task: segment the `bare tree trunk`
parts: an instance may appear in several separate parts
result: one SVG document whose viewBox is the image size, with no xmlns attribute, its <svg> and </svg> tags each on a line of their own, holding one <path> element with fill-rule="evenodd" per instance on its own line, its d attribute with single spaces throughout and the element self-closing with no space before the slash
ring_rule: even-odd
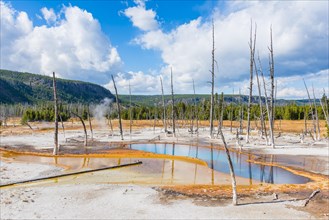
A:
<svg viewBox="0 0 329 220">
<path fill-rule="evenodd" d="M 87 107 L 88 112 L 86 113 L 88 113 L 88 117 L 89 125 L 91 133 L 91 139 L 93 142 L 93 130 L 91 120 L 90 113 L 89 104 Z"/>
<path fill-rule="evenodd" d="M 154 112 L 154 119 L 153 130 L 155 133 L 156 122 L 158 119 L 158 112 L 157 114 L 158 103 L 156 99 L 156 102 Z"/>
<path fill-rule="evenodd" d="M 218 129 L 217 136 L 219 135 L 219 131 L 222 127 L 223 126 L 223 122 L 224 106 L 224 95 L 222 91 L 221 96 L 219 102 L 219 110 L 218 125 Z"/>
<path fill-rule="evenodd" d="M 53 155 L 57 155 L 59 150 L 58 139 L 58 108 L 57 110 L 58 104 L 57 96 L 56 85 L 56 81 L 55 72 L 53 72 L 53 84 L 54 102 L 54 119 L 55 123 L 54 140 L 54 144 Z"/>
<path fill-rule="evenodd" d="M 196 103 L 196 99 L 195 88 L 194 81 L 193 79 L 193 84 L 194 98 L 194 115 L 196 119 L 196 128 L 195 132 L 198 132 L 198 125 L 199 127 L 198 118 L 199 118 L 198 115 L 198 108 Z"/>
<path fill-rule="evenodd" d="M 259 64 L 259 68 L 263 81 L 264 93 L 265 97 L 265 101 L 267 113 L 269 122 L 270 134 L 271 144 L 273 148 L 275 147 L 274 143 L 274 139 L 273 124 L 270 122 L 272 118 L 270 109 L 269 109 L 270 107 L 268 101 L 267 91 L 266 88 L 266 84 L 262 69 L 260 58 L 258 57 Z"/>
<path fill-rule="evenodd" d="M 111 132 L 111 136 L 113 136 L 113 127 L 111 117 L 109 113 L 109 119 L 108 117 L 109 120 L 108 121 L 110 125 Z"/>
<path fill-rule="evenodd" d="M 253 80 L 253 76 L 254 66 L 253 68 L 254 63 L 254 59 L 256 40 L 256 32 L 257 26 L 255 27 L 254 40 L 252 37 L 252 31 L 253 33 L 252 26 L 252 22 L 251 20 L 250 37 L 249 47 L 250 49 L 250 76 L 249 95 L 248 103 L 247 118 L 247 128 L 246 143 L 249 143 L 250 129 L 250 118 L 251 106 L 252 96 Z"/>
<path fill-rule="evenodd" d="M 221 128 L 220 127 L 219 131 L 221 138 L 223 142 L 227 158 L 227 159 L 229 166 L 231 178 L 232 184 L 232 195 L 233 193 L 232 199 L 233 205 L 237 205 L 238 204 L 237 199 L 236 182 L 234 169 L 233 165 L 229 152 L 226 141 Z"/>
<path fill-rule="evenodd" d="M 243 106 L 241 102 L 241 91 L 239 88 L 239 104 L 240 108 L 239 113 L 239 130 L 240 128 L 239 133 L 240 134 L 244 133 L 243 132 Z"/>
<path fill-rule="evenodd" d="M 308 95 L 309 103 L 311 111 L 312 118 L 313 124 L 313 133 L 314 133 L 313 137 L 315 140 L 316 136 L 316 127 L 315 118 L 313 110 L 313 108 L 309 92 L 306 84 L 304 79 L 303 78 L 304 85 L 306 89 Z"/>
<path fill-rule="evenodd" d="M 171 87 L 172 103 L 172 124 L 173 132 L 173 136 L 175 136 L 175 111 L 174 96 L 173 83 L 172 68 L 171 69 Z"/>
<path fill-rule="evenodd" d="M 73 112 L 72 110 L 71 112 L 74 116 L 78 117 L 81 122 L 82 123 L 85 135 L 84 146 L 87 146 L 87 132 L 85 124 L 82 117 L 78 115 L 78 114 Z"/>
<path fill-rule="evenodd" d="M 214 22 L 212 19 L 212 36 L 213 40 L 212 55 L 212 68 L 211 73 L 212 77 L 211 86 L 211 90 L 210 111 L 210 137 L 212 140 L 213 136 L 213 127 L 214 109 L 214 66 L 215 60 L 214 56 L 215 50 L 214 30 Z"/>
<path fill-rule="evenodd" d="M 161 86 L 162 96 L 163 112 L 163 124 L 165 133 L 167 133 L 167 129 L 166 118 L 166 110 L 165 106 L 164 93 L 163 86 L 162 77 L 160 77 Z"/>
<path fill-rule="evenodd" d="M 329 130 L 329 123 L 328 108 L 326 104 L 325 106 L 322 102 L 322 99 L 320 99 L 320 103 L 323 113 L 325 117 L 328 128 Z M 326 100 L 325 101 L 327 104 L 327 96 L 326 98 L 325 93 L 324 91 L 324 96 Z"/>
<path fill-rule="evenodd" d="M 132 106 L 131 95 L 131 91 L 130 80 L 129 82 L 129 92 L 130 100 L 129 111 L 130 125 L 129 132 L 130 130 L 130 136 L 132 132 Z"/>
<path fill-rule="evenodd" d="M 63 133 L 65 141 L 66 141 L 65 132 L 64 124 L 62 118 L 60 114 L 58 114 L 59 117 L 61 122 Z"/>
<path fill-rule="evenodd" d="M 275 127 L 274 125 L 275 123 L 275 121 L 276 117 L 275 119 L 276 111 L 276 106 L 277 92 L 277 80 L 275 80 L 275 92 L 274 96 L 273 109 L 273 127 Z"/>
<path fill-rule="evenodd" d="M 233 98 L 232 96 L 232 100 L 230 104 L 230 132 L 232 133 L 233 118 Z M 234 88 L 233 90 L 233 96 L 234 94 Z"/>
<path fill-rule="evenodd" d="M 116 95 L 116 100 L 118 111 L 119 126 L 121 139 L 122 140 L 124 139 L 123 136 L 122 124 L 121 119 L 121 112 L 119 100 L 116 86 L 115 81 L 113 75 L 112 76 L 112 80 L 113 82 Z"/>
<path fill-rule="evenodd" d="M 259 98 L 260 113 L 261 127 L 261 137 L 263 137 L 264 133 L 265 123 L 264 119 L 263 108 L 262 104 L 263 104 L 262 100 L 261 85 L 259 81 L 258 69 L 257 68 L 256 63 L 254 58 L 254 63 L 256 76 L 258 88 Z M 267 135 L 266 137 L 266 142 L 267 140 Z"/>
<path fill-rule="evenodd" d="M 313 99 L 315 111 L 315 117 L 317 128 L 317 140 L 320 140 L 320 131 L 321 133 L 320 128 L 318 116 L 318 112 L 317 110 L 316 99 L 314 90 L 314 86 L 312 84 L 313 95 Z"/>
<path fill-rule="evenodd" d="M 304 133 L 306 136 L 308 132 L 307 131 L 307 122 L 308 114 L 309 114 L 306 108 L 304 110 Z"/>
<path fill-rule="evenodd" d="M 271 93 L 270 110 L 270 114 L 271 118 L 268 120 L 270 120 L 272 137 L 272 144 L 271 142 L 273 149 L 275 145 L 274 142 L 274 61 L 273 48 L 272 31 L 272 26 L 270 29 L 270 49 L 269 47 L 270 55 L 270 69 L 271 87 Z"/>
</svg>

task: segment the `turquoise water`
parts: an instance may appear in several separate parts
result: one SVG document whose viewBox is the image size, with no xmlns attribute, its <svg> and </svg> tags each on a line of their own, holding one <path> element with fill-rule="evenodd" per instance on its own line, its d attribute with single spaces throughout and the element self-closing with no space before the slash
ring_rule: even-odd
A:
<svg viewBox="0 0 329 220">
<path fill-rule="evenodd" d="M 250 179 L 250 181 L 255 180 L 262 182 L 268 183 L 279 184 L 300 184 L 305 183 L 310 181 L 310 179 L 302 176 L 296 175 L 284 169 L 276 167 L 270 166 L 261 165 L 247 162 L 250 156 L 233 152 L 229 152 L 232 160 L 235 173 L 236 176 L 244 177 Z M 158 154 L 162 154 L 180 156 L 185 156 L 193 158 L 197 158 L 202 160 L 206 162 L 210 168 L 220 172 L 229 173 L 229 169 L 225 151 L 216 149 L 212 149 L 204 147 L 175 144 L 130 144 L 129 148 L 148 152 L 152 152 Z M 264 161 L 271 162 L 276 162 L 273 160 L 277 160 L 278 156 L 274 157 L 275 156 L 267 156 L 269 157 L 264 157 Z"/>
</svg>

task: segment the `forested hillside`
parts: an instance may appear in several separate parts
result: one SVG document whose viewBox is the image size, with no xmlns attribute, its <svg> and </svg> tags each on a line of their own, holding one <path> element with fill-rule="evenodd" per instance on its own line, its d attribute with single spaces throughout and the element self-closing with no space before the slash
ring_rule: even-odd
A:
<svg viewBox="0 0 329 220">
<path fill-rule="evenodd" d="M 43 102 L 53 100 L 52 78 L 47 76 L 6 70 L 0 70 L 0 103 L 7 104 L 25 103 L 34 104 Z M 99 102 L 105 98 L 115 98 L 110 91 L 98 85 L 86 82 L 77 81 L 61 79 L 57 79 L 57 90 L 60 101 L 64 103 L 95 103 Z"/>
<path fill-rule="evenodd" d="M 154 106 L 162 103 L 162 95 L 131 95 L 132 104 L 140 106 Z M 234 103 L 238 104 L 240 101 L 242 105 L 248 103 L 248 95 L 240 95 L 224 94 L 224 99 L 225 103 Z M 183 102 L 187 104 L 194 104 L 194 94 L 174 94 L 175 102 Z M 299 106 L 305 105 L 309 104 L 307 99 L 299 100 L 293 100 L 277 99 L 275 104 L 279 106 L 291 104 L 295 104 Z M 210 101 L 210 94 L 195 94 L 195 100 L 198 104 L 204 101 Z M 130 95 L 120 95 L 120 100 L 125 103 L 130 103 Z M 252 103 L 257 104 L 259 103 L 259 98 L 257 95 L 252 97 Z M 164 95 L 165 102 L 171 100 L 171 95 Z M 215 94 L 215 100 L 218 100 L 220 94 Z M 264 103 L 265 99 L 266 98 L 262 97 Z M 316 99 L 317 103 L 320 101 Z"/>
</svg>

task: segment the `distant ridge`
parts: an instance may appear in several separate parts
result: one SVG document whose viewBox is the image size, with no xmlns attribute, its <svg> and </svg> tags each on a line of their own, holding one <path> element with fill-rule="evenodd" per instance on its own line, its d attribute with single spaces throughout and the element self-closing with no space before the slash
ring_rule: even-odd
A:
<svg viewBox="0 0 329 220">
<path fill-rule="evenodd" d="M 36 104 L 53 100 L 52 77 L 29 73 L 6 70 L 0 69 L 0 103 L 5 104 L 12 104 L 21 103 Z M 63 103 L 97 103 L 106 98 L 114 99 L 113 93 L 101 86 L 86 82 L 62 79 L 57 78 L 57 88 L 59 100 Z"/>
<path fill-rule="evenodd" d="M 0 104 L 12 104 L 23 103 L 34 104 L 41 103 L 53 100 L 52 77 L 30 73 L 13 71 L 0 69 Z M 105 98 L 116 99 L 110 91 L 99 85 L 86 82 L 62 79 L 57 78 L 58 96 L 62 103 L 98 103 Z M 153 106 L 157 104 L 161 105 L 162 101 L 162 95 L 132 95 L 132 104 L 140 106 Z M 176 103 L 181 102 L 192 104 L 194 101 L 194 94 L 175 94 L 175 99 Z M 297 105 L 303 105 L 308 104 L 308 100 L 292 100 L 276 99 L 277 106 L 295 103 Z M 226 103 L 239 103 L 239 95 L 224 94 L 224 99 Z M 210 95 L 204 94 L 196 94 L 196 102 L 198 103 L 210 99 Z M 120 101 L 127 105 L 130 99 L 128 95 L 123 95 L 119 94 Z M 248 96 L 244 95 L 241 95 L 241 103 L 246 104 L 248 101 Z M 254 96 L 252 100 L 253 103 L 258 104 L 258 96 Z M 170 101 L 171 97 L 170 95 L 165 95 L 166 102 Z"/>
</svg>

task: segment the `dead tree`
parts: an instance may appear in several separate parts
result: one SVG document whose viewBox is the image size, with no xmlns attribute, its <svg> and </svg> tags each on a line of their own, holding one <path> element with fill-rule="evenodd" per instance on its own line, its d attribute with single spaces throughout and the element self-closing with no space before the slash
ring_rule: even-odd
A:
<svg viewBox="0 0 329 220">
<path fill-rule="evenodd" d="M 87 110 L 89 125 L 91 133 L 91 140 L 93 140 L 93 130 L 91 121 L 90 112 L 90 108 L 88 104 L 87 109 Z"/>
<path fill-rule="evenodd" d="M 63 121 L 61 115 L 62 114 L 58 114 L 59 118 L 61 122 L 63 133 L 65 141 L 66 139 L 65 134 L 65 130 Z"/>
<path fill-rule="evenodd" d="M 237 198 L 236 183 L 235 174 L 233 165 L 228 148 L 226 141 L 221 128 L 220 127 L 219 131 L 221 138 L 223 142 L 226 154 L 227 160 L 229 165 L 230 173 L 232 184 L 232 199 L 233 205 L 237 205 Z"/>
<path fill-rule="evenodd" d="M 264 76 L 262 69 L 261 61 L 260 60 L 259 55 L 258 57 L 259 67 L 259 71 L 261 74 L 263 81 L 264 92 L 265 98 L 265 102 L 268 118 L 269 121 L 270 135 L 271 144 L 273 148 L 275 147 L 274 143 L 274 139 L 273 124 L 270 122 L 272 118 L 268 99 L 267 93 L 266 84 Z"/>
<path fill-rule="evenodd" d="M 84 146 L 87 146 L 87 139 L 88 141 L 87 134 L 87 130 L 83 119 L 79 114 L 72 111 L 71 110 L 71 114 L 72 114 L 77 117 L 78 117 L 81 122 L 83 126 L 85 136 L 84 141 Z"/>
<path fill-rule="evenodd" d="M 313 125 L 313 133 L 314 133 L 312 137 L 314 138 L 312 139 L 316 138 L 316 127 L 315 118 L 313 110 L 313 108 L 310 95 L 308 89 L 307 85 L 306 84 L 304 79 L 303 78 L 304 85 L 307 92 L 308 97 L 309 101 L 309 104 L 311 112 Z"/>
<path fill-rule="evenodd" d="M 257 81 L 259 102 L 260 112 L 261 128 L 261 137 L 263 137 L 265 129 L 264 131 L 265 128 L 266 130 L 265 125 L 264 116 L 263 112 L 263 108 L 262 104 L 263 104 L 262 100 L 261 85 L 259 79 L 258 71 L 256 63 L 254 58 L 254 64 L 256 76 Z M 266 136 L 266 140 L 268 143 L 267 137 L 267 133 Z"/>
<path fill-rule="evenodd" d="M 162 93 L 162 97 L 163 113 L 163 120 L 164 132 L 167 133 L 167 129 L 166 118 L 166 111 L 165 104 L 164 93 L 163 86 L 162 77 L 160 76 L 161 89 Z"/>
<path fill-rule="evenodd" d="M 271 88 L 270 106 L 270 113 L 271 119 L 270 117 L 269 121 L 271 125 L 272 131 L 271 131 L 273 139 L 272 140 L 272 147 L 274 147 L 274 120 L 275 116 L 274 109 L 274 57 L 273 46 L 272 31 L 272 27 L 271 25 L 270 32 L 270 47 L 268 48 L 270 52 L 270 57 L 269 61 L 270 65 L 270 70 Z"/>
<path fill-rule="evenodd" d="M 307 122 L 308 114 L 307 107 L 304 107 L 304 135 L 307 135 L 308 132 L 306 131 L 308 130 L 307 127 Z"/>
<path fill-rule="evenodd" d="M 327 126 L 328 131 L 329 129 L 329 118 L 328 105 L 327 98 L 325 94 L 325 92 L 324 90 L 323 98 L 325 102 L 326 103 L 322 103 L 322 99 L 320 99 L 320 103 L 324 116 L 326 120 Z"/>
<path fill-rule="evenodd" d="M 175 111 L 174 96 L 173 83 L 172 68 L 171 69 L 171 94 L 172 98 L 171 96 L 172 100 L 172 122 L 173 136 L 175 136 Z"/>
<path fill-rule="evenodd" d="M 249 47 L 250 49 L 250 76 L 249 95 L 248 103 L 247 116 L 247 130 L 246 139 L 246 143 L 249 143 L 250 129 L 250 115 L 251 109 L 252 93 L 253 83 L 254 59 L 255 50 L 256 40 L 256 34 L 257 26 L 255 26 L 255 29 L 254 38 L 253 40 L 252 34 L 253 30 L 252 26 L 252 22 L 251 20 L 250 37 Z"/>
<path fill-rule="evenodd" d="M 241 96 L 241 91 L 239 88 L 239 108 L 240 106 L 239 113 L 239 127 L 240 131 L 239 129 L 239 134 L 242 134 L 243 132 L 243 106 L 241 100 L 242 99 Z"/>
<path fill-rule="evenodd" d="M 113 82 L 116 95 L 116 100 L 118 112 L 119 128 L 120 132 L 121 140 L 125 139 L 123 137 L 122 123 L 121 120 L 121 112 L 119 100 L 116 86 L 115 81 L 113 75 L 112 76 L 112 80 Z"/>
<path fill-rule="evenodd" d="M 158 112 L 157 111 L 158 107 L 158 103 L 157 99 L 156 99 L 154 111 L 154 118 L 153 131 L 155 132 L 156 123 L 158 119 Z"/>
<path fill-rule="evenodd" d="M 23 124 L 21 125 L 26 125 L 27 126 L 33 131 L 33 129 L 30 124 L 26 121 L 25 121 L 21 123 Z M 32 133 L 33 133 L 34 132 L 32 132 Z"/>
<path fill-rule="evenodd" d="M 129 92 L 130 100 L 129 111 L 130 125 L 129 132 L 130 130 L 130 136 L 132 132 L 132 106 L 131 95 L 131 91 L 130 80 L 129 82 Z"/>
<path fill-rule="evenodd" d="M 213 127 L 214 109 L 214 66 L 215 60 L 214 56 L 215 50 L 214 30 L 214 22 L 212 19 L 212 36 L 213 40 L 212 45 L 212 65 L 211 74 L 212 78 L 211 85 L 211 92 L 210 109 L 210 137 L 212 140 L 213 136 Z"/>
<path fill-rule="evenodd" d="M 198 132 L 198 128 L 199 124 L 198 119 L 199 119 L 198 114 L 198 109 L 196 101 L 195 86 L 194 81 L 193 79 L 193 84 L 194 100 L 194 108 L 193 113 L 194 111 L 193 115 L 194 113 L 193 121 L 195 117 L 196 121 L 196 130 L 193 131 L 193 125 L 192 127 L 192 131 L 194 132 Z"/>
<path fill-rule="evenodd" d="M 108 114 L 108 123 L 110 126 L 111 132 L 111 136 L 113 136 L 113 127 L 111 117 L 111 109 Z"/>
<path fill-rule="evenodd" d="M 230 131 L 232 134 L 233 120 L 233 98 L 232 96 L 232 101 L 230 103 Z M 234 95 L 234 88 L 233 90 L 233 97 Z"/>
<path fill-rule="evenodd" d="M 223 122 L 224 106 L 224 95 L 222 91 L 220 98 L 219 103 L 218 101 L 219 109 L 218 125 L 218 129 L 217 136 L 218 138 L 219 132 L 219 131 L 222 127 L 223 126 Z"/>
<path fill-rule="evenodd" d="M 53 84 L 54 102 L 54 120 L 55 124 L 54 139 L 54 144 L 53 155 L 57 155 L 59 150 L 58 139 L 58 108 L 57 110 L 58 104 L 57 96 L 56 85 L 56 81 L 55 72 L 53 72 Z"/>
<path fill-rule="evenodd" d="M 320 127 L 319 123 L 318 114 L 316 102 L 316 98 L 315 96 L 314 87 L 312 83 L 313 98 L 313 100 L 315 111 L 315 117 L 317 128 L 317 140 L 320 140 L 320 134 L 321 130 L 320 132 Z"/>
</svg>

